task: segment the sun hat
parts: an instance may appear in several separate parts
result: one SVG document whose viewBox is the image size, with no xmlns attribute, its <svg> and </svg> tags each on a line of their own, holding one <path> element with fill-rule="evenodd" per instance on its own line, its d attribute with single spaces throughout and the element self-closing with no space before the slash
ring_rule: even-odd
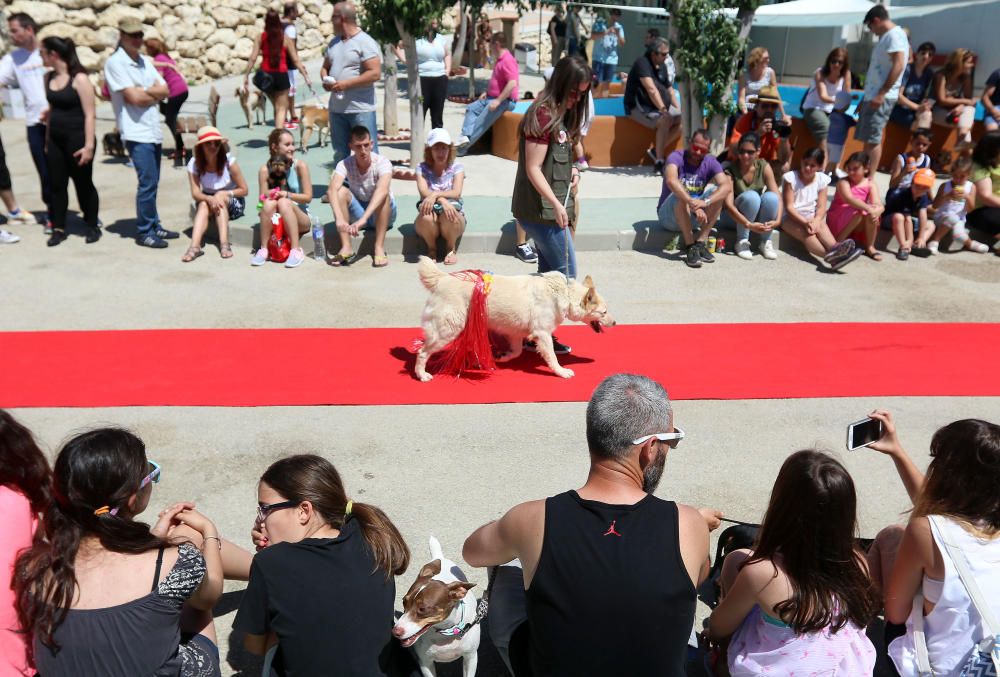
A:
<svg viewBox="0 0 1000 677">
<path fill-rule="evenodd" d="M 445 128 L 434 128 L 428 133 L 426 141 L 426 146 L 431 147 L 437 144 L 442 143 L 451 146 L 452 144 L 452 140 L 448 132 Z"/>
<path fill-rule="evenodd" d="M 222 135 L 220 131 L 215 126 L 205 126 L 198 129 L 197 134 L 196 146 L 209 141 L 215 141 L 226 142 L 229 140 Z"/>
<path fill-rule="evenodd" d="M 782 100 L 778 88 L 772 85 L 768 85 L 761 88 L 757 94 L 756 103 L 770 103 L 781 104 Z"/>
<path fill-rule="evenodd" d="M 139 19 L 132 17 L 125 17 L 119 22 L 118 27 L 119 31 L 127 34 L 144 33 L 144 27 L 142 23 Z"/>
<path fill-rule="evenodd" d="M 922 168 L 915 172 L 912 182 L 914 185 L 918 185 L 929 188 L 933 187 L 936 177 L 935 172 L 929 168 Z"/>
</svg>

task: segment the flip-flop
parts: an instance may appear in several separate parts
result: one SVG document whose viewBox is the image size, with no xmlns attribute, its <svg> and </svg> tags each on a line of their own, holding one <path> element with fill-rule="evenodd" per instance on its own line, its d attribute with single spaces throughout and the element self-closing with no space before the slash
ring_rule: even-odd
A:
<svg viewBox="0 0 1000 677">
<path fill-rule="evenodd" d="M 457 264 L 457 256 L 456 252 L 452 251 L 445 256 L 443 263 L 446 265 L 453 265 Z"/>
<path fill-rule="evenodd" d="M 376 268 L 380 268 L 388 266 L 389 262 L 388 256 L 384 255 L 373 255 L 373 262 L 372 267 Z"/>
<path fill-rule="evenodd" d="M 353 262 L 355 256 L 353 252 L 345 256 L 339 253 L 333 256 L 328 259 L 328 264 L 335 267 L 348 266 Z"/>
<path fill-rule="evenodd" d="M 864 255 L 877 262 L 882 261 L 882 256 L 878 251 L 870 253 L 866 251 Z"/>
<path fill-rule="evenodd" d="M 226 259 L 233 257 L 233 251 L 230 243 L 225 242 L 220 244 L 220 254 L 221 258 Z"/>
<path fill-rule="evenodd" d="M 191 245 L 186 251 L 182 258 L 182 262 L 191 262 L 204 254 L 203 248 Z"/>
</svg>

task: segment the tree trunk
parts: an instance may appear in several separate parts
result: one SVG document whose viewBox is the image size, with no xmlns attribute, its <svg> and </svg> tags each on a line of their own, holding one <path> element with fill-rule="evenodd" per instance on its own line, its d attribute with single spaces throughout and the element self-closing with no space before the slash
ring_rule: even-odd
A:
<svg viewBox="0 0 1000 677">
<path fill-rule="evenodd" d="M 682 145 L 686 146 L 687 142 L 694 130 L 701 128 L 704 124 L 703 112 L 704 105 L 692 84 L 685 71 L 685 65 L 678 55 L 674 55 L 679 84 L 678 88 L 681 100 L 682 140 Z M 682 43 L 678 35 L 675 22 L 671 21 L 667 37 L 673 46 Z M 674 0 L 672 4 L 672 11 L 676 12 L 678 8 L 685 0 Z"/>
<path fill-rule="evenodd" d="M 459 4 L 460 19 L 458 36 L 457 40 L 453 46 L 452 57 L 453 69 L 458 68 L 461 64 L 462 57 L 465 47 L 468 34 L 468 19 L 466 9 L 466 2 L 462 0 Z"/>
<path fill-rule="evenodd" d="M 406 31 L 401 21 L 396 17 L 395 22 L 399 33 L 402 38 L 407 65 L 407 84 L 410 114 L 410 169 L 415 171 L 423 156 L 424 133 L 423 128 L 424 119 L 422 95 L 418 71 L 415 38 Z"/>
<path fill-rule="evenodd" d="M 716 154 L 720 153 L 726 145 L 727 141 L 724 137 L 727 124 L 727 116 L 714 115 L 709 124 L 712 141 L 712 152 Z M 740 24 L 739 37 L 741 45 L 745 45 L 752 26 L 755 13 L 754 9 L 739 8 L 737 15 L 737 20 Z M 737 75 L 736 71 L 739 59 L 734 58 L 727 86 L 724 93 L 724 103 L 730 105 L 733 97 L 732 91 Z"/>
<path fill-rule="evenodd" d="M 470 25 L 471 38 L 468 42 L 468 60 L 469 64 L 468 71 L 468 97 L 471 101 L 476 98 L 475 85 L 475 70 L 478 57 L 478 51 L 476 43 L 478 39 L 478 24 L 474 25 Z"/>
<path fill-rule="evenodd" d="M 388 136 L 396 136 L 399 130 L 397 109 L 398 98 L 397 60 L 392 44 L 387 43 L 383 45 L 385 70 L 383 123 L 384 133 Z"/>
</svg>

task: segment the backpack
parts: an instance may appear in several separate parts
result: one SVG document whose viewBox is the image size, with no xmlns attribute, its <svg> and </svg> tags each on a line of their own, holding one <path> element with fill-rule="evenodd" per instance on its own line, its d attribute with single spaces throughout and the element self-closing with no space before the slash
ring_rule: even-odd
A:
<svg viewBox="0 0 1000 677">
<path fill-rule="evenodd" d="M 290 242 L 285 232 L 285 226 L 282 217 L 276 213 L 272 217 L 272 231 L 267 243 L 267 247 L 269 260 L 280 263 L 286 261 L 290 254 Z"/>
</svg>

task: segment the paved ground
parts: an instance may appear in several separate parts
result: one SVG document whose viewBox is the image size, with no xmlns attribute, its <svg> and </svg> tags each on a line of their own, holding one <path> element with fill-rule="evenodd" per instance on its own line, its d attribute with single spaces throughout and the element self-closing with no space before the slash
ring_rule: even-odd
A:
<svg viewBox="0 0 1000 677">
<path fill-rule="evenodd" d="M 15 411 L 52 454 L 70 432 L 105 421 L 130 426 L 140 434 L 165 473 L 153 496 L 155 504 L 190 498 L 216 520 L 225 535 L 246 545 L 255 507 L 255 482 L 267 464 L 286 453 L 313 451 L 331 458 L 342 472 L 351 497 L 381 505 L 404 532 L 418 565 L 428 558 L 425 539 L 433 533 L 456 560 L 463 540 L 477 525 L 498 516 L 513 503 L 578 486 L 585 478 L 584 403 L 460 406 L 249 408 L 28 409 Z M 101 159 L 97 171 L 104 221 L 110 232 L 95 246 L 74 237 L 56 249 L 46 249 L 41 229 L 16 228 L 23 242 L 0 248 L 0 330 L 149 328 L 154 327 L 277 327 L 416 326 L 424 297 L 413 266 L 396 255 L 385 271 L 359 265 L 338 271 L 311 260 L 293 272 L 274 265 L 252 270 L 245 245 L 230 262 L 221 260 L 213 250 L 194 264 L 180 264 L 184 241 L 160 252 L 137 248 L 127 237 L 133 212 L 134 178 L 131 169 Z M 961 253 L 908 262 L 859 260 L 842 274 L 820 274 L 813 263 L 788 254 L 773 262 L 726 257 L 696 272 L 662 255 L 617 250 L 580 253 L 581 272 L 592 274 L 621 323 L 852 321 L 988 321 L 997 319 L 1000 259 Z M 781 460 L 794 450 L 814 445 L 834 451 L 847 464 L 858 484 L 861 534 L 871 537 L 881 525 L 900 519 L 908 505 L 891 463 L 872 451 L 843 452 L 844 426 L 879 405 L 896 412 L 903 439 L 920 466 L 926 464 L 929 436 L 942 424 L 967 415 L 996 419 L 1000 398 L 898 398 L 679 402 L 675 415 L 690 437 L 671 456 L 658 495 L 697 505 L 716 506 L 737 519 L 759 520 Z M 591 172 L 583 185 L 595 207 L 619 214 L 616 226 L 648 218 L 645 207 L 659 189 L 655 178 L 623 172 Z M 513 164 L 486 155 L 468 158 L 468 196 L 483 196 L 485 226 L 499 227 L 509 219 L 502 206 L 513 178 Z M 18 122 L 0 123 L 18 195 L 25 206 L 38 207 L 37 186 Z M 283 370 L 247 363 L 263 379 L 336 379 L 336 364 L 351 355 L 299 355 Z M 159 204 L 168 225 L 185 226 L 188 194 L 183 173 L 164 167 Z M 253 674 L 253 663 L 228 643 L 239 586 L 231 584 L 217 617 L 228 674 Z M 911 365 L 946 384 L 950 368 L 976 368 L 965 352 L 975 346 L 942 346 L 938 363 Z M 718 358 L 737 368 L 776 378 L 748 345 L 718 345 Z M 509 256 L 463 252 L 462 264 L 508 274 L 532 270 Z M 684 361 L 684 346 L 649 346 L 649 360 Z M 806 371 L 821 345 L 794 346 Z M 200 355 L 191 355 L 177 370 L 202 370 Z M 414 567 L 396 583 L 400 597 L 416 574 Z M 94 346 L 66 345 L 84 360 Z M 456 132 L 458 109 L 448 105 L 448 125 Z M 233 106 L 224 102 L 222 122 L 232 126 Z M 400 183 L 396 194 L 412 196 L 414 186 Z M 326 151 L 312 151 L 309 162 L 323 163 Z M 468 570 L 471 579 L 485 584 L 483 571 Z M 241 159 L 255 150 L 237 146 Z M 238 140 L 241 129 L 224 128 Z"/>
</svg>

